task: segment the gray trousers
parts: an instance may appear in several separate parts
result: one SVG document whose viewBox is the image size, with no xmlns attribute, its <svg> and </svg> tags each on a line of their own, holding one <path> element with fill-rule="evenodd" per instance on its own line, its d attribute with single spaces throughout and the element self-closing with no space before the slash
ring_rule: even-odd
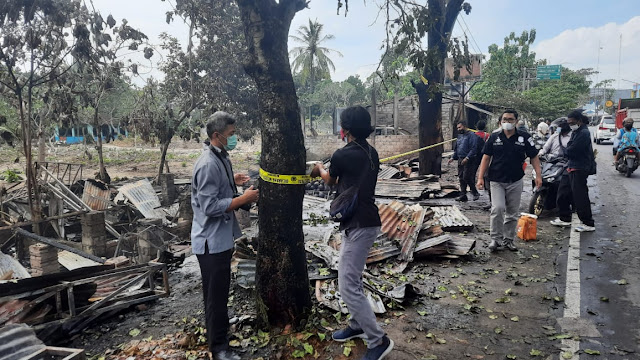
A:
<svg viewBox="0 0 640 360">
<path fill-rule="evenodd" d="M 350 229 L 343 232 L 339 263 L 338 276 L 340 294 L 348 309 L 351 316 L 349 327 L 355 330 L 362 329 L 366 335 L 368 348 L 372 348 L 380 344 L 385 334 L 376 321 L 376 317 L 364 293 L 363 286 L 362 275 L 365 268 L 367 256 L 372 245 L 380 231 L 380 227 L 368 227 L 366 228 L 360 228 Z"/>
<path fill-rule="evenodd" d="M 515 237 L 523 187 L 523 180 L 521 179 L 515 182 L 509 183 L 491 182 L 490 186 L 491 190 L 491 204 L 492 204 L 490 216 L 490 235 L 492 240 L 496 241 L 499 245 L 503 245 L 507 242 L 513 241 Z"/>
</svg>

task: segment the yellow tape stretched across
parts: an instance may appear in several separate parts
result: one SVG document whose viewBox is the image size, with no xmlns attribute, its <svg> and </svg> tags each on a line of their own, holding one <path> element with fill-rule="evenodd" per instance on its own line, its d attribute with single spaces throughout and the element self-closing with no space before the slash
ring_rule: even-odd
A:
<svg viewBox="0 0 640 360">
<path fill-rule="evenodd" d="M 260 167 L 259 174 L 261 179 L 271 183 L 287 185 L 302 185 L 321 178 L 314 178 L 309 175 L 284 175 L 271 173 L 261 168 Z M 380 159 L 380 162 L 385 162 L 416 153 L 432 148 L 457 140 L 457 137 L 452 139 L 448 140 L 421 148 L 382 159 Z"/>
<path fill-rule="evenodd" d="M 444 141 L 421 148 L 407 152 L 381 159 L 380 158 L 380 162 L 385 162 L 416 153 L 445 144 L 449 142 L 457 141 L 457 137 L 452 139 Z"/>
<path fill-rule="evenodd" d="M 276 174 L 268 172 L 260 168 L 259 173 L 261 179 L 268 182 L 277 184 L 292 185 L 302 185 L 321 178 L 313 178 L 308 175 L 288 175 Z"/>
</svg>

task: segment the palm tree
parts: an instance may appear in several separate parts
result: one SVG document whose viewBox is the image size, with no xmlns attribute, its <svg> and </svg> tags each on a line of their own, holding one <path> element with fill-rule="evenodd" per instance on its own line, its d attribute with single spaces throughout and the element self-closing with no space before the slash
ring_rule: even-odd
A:
<svg viewBox="0 0 640 360">
<path fill-rule="evenodd" d="M 289 56 L 292 61 L 292 68 L 295 73 L 300 72 L 303 82 L 308 85 L 311 93 L 313 94 L 316 80 L 328 77 L 331 71 L 335 71 L 335 66 L 329 56 L 332 53 L 342 56 L 338 51 L 321 46 L 325 42 L 334 38 L 331 34 L 322 35 L 323 25 L 316 21 L 309 20 L 308 27 L 303 25 L 296 31 L 296 35 L 290 35 L 290 38 L 303 45 L 294 48 L 289 52 Z M 313 130 L 313 125 L 311 117 L 311 108 L 310 110 L 310 126 Z"/>
</svg>

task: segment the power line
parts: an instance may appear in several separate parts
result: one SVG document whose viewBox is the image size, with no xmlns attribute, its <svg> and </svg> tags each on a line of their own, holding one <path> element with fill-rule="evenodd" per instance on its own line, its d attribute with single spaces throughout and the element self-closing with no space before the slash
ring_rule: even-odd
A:
<svg viewBox="0 0 640 360">
<path fill-rule="evenodd" d="M 467 34 L 464 27 L 462 25 L 458 19 L 456 19 L 456 21 L 460 27 L 463 32 L 463 33 L 468 40 Z M 473 43 L 469 43 L 471 46 L 473 51 L 479 51 L 479 50 L 475 48 Z"/>
<path fill-rule="evenodd" d="M 482 53 L 481 49 L 477 43 L 469 27 L 464 19 L 464 17 L 460 17 L 467 28 L 467 30 L 468 30 L 472 40 L 475 44 L 479 53 Z"/>
</svg>

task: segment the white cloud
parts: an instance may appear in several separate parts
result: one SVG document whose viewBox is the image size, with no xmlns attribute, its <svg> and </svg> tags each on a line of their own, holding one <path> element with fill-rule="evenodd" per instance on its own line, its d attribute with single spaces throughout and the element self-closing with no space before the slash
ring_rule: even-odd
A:
<svg viewBox="0 0 640 360">
<path fill-rule="evenodd" d="M 640 68 L 637 63 L 640 58 L 640 16 L 635 16 L 623 24 L 609 23 L 599 27 L 582 27 L 564 31 L 553 38 L 540 41 L 535 48 L 538 58 L 547 58 L 550 64 L 561 64 L 572 69 L 589 68 L 599 68 L 600 73 L 597 77 L 598 81 L 605 79 L 614 79 L 614 85 L 618 88 L 618 79 L 625 79 L 640 82 Z M 620 70 L 620 77 L 618 77 L 618 66 L 620 43 L 620 35 L 622 35 Z M 620 88 L 630 88 L 632 84 L 628 82 L 620 80 Z M 598 56 L 598 43 L 601 47 Z M 595 75 L 591 80 L 596 81 Z"/>
</svg>

